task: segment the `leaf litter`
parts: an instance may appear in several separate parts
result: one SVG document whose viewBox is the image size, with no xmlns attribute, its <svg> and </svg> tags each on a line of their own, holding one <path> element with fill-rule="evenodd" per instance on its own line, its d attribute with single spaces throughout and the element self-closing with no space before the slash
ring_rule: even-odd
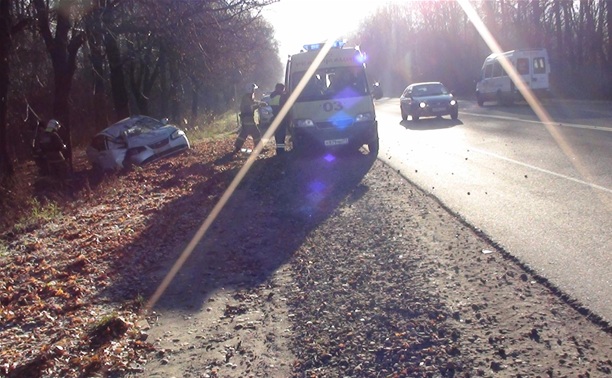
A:
<svg viewBox="0 0 612 378">
<path fill-rule="evenodd" d="M 253 376 L 338 377 L 604 376 L 611 374 L 611 330 L 520 264 L 378 161 L 366 161 L 360 156 L 324 166 L 307 159 L 281 169 L 268 150 L 235 195 L 233 201 L 155 309 L 143 318 L 143 304 L 244 162 L 244 157 L 228 159 L 223 154 L 231 149 L 231 139 L 197 143 L 192 150 L 178 156 L 113 176 L 65 206 L 60 217 L 24 232 L 2 235 L 8 251 L 0 260 L 0 341 L 0 375 L 11 377 L 164 376 L 245 377 Z"/>
</svg>

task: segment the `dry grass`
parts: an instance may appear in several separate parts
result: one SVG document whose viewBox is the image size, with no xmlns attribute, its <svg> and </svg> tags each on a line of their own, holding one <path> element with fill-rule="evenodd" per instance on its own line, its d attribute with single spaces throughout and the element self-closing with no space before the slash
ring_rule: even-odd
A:
<svg viewBox="0 0 612 378">
<path fill-rule="evenodd" d="M 117 177 L 113 175 L 101 176 L 91 171 L 83 151 L 75 151 L 74 178 L 64 182 L 48 177 L 40 177 L 34 162 L 30 161 L 19 163 L 15 168 L 16 174 L 12 177 L 3 179 L 0 183 L 0 236 L 8 233 L 17 233 L 34 228 L 46 221 L 62 213 L 63 209 L 77 199 L 85 197 L 102 197 L 112 189 Z M 194 124 L 184 124 L 178 125 L 184 129 L 192 143 L 205 139 L 225 137 L 237 128 L 235 112 L 231 111 L 221 115 L 205 114 Z M 2 238 L 0 237 L 0 256 L 3 250 Z"/>
</svg>

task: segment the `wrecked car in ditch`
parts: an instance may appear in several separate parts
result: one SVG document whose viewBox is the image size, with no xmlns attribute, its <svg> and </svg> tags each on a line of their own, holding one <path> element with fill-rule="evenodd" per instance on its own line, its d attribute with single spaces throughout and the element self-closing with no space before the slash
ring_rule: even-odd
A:
<svg viewBox="0 0 612 378">
<path fill-rule="evenodd" d="M 143 165 L 174 154 L 181 152 L 190 148 L 190 143 L 185 133 L 175 125 L 169 124 L 167 119 L 160 120 L 146 116 L 138 115 L 121 120 L 96 134 L 87 148 L 86 153 L 89 161 L 95 168 L 105 170 L 119 170 L 134 165 Z"/>
</svg>

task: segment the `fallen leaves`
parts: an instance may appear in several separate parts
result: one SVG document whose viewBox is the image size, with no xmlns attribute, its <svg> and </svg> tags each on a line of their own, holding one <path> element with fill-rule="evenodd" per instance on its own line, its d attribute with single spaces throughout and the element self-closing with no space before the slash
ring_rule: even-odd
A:
<svg viewBox="0 0 612 378">
<path fill-rule="evenodd" d="M 106 291 L 127 274 L 134 280 L 146 281 L 145 273 L 150 265 L 161 258 L 167 248 L 183 241 L 195 224 L 190 219 L 190 214 L 205 211 L 232 177 L 224 173 L 236 168 L 240 161 L 230 160 L 221 165 L 209 164 L 231 149 L 231 139 L 196 143 L 192 150 L 167 160 L 109 177 L 86 195 L 64 204 L 61 215 L 40 226 L 17 232 L 10 231 L 0 236 L 8 251 L 0 259 L 0 339 L 3 346 L 0 355 L 0 375 L 11 377 L 34 377 L 51 376 L 74 377 L 94 375 L 103 376 L 118 372 L 141 371 L 151 346 L 137 325 L 141 300 L 133 292 L 115 286 L 111 292 Z M 182 196 L 191 195 L 198 188 L 198 208 L 178 201 Z M 157 237 L 153 240 L 142 240 L 143 233 L 153 231 Z M 85 163 L 81 160 L 81 169 L 85 170 Z M 193 219 L 202 219 L 200 214 Z M 186 220 L 183 225 L 178 219 Z"/>
</svg>

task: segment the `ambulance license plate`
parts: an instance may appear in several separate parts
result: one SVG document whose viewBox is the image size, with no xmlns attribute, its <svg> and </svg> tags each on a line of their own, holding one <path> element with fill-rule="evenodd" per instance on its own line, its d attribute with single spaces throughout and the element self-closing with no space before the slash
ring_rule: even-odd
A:
<svg viewBox="0 0 612 378">
<path fill-rule="evenodd" d="M 342 138 L 344 139 L 340 139 L 326 140 L 324 142 L 325 146 L 330 146 L 343 145 L 348 144 L 348 138 Z"/>
</svg>

